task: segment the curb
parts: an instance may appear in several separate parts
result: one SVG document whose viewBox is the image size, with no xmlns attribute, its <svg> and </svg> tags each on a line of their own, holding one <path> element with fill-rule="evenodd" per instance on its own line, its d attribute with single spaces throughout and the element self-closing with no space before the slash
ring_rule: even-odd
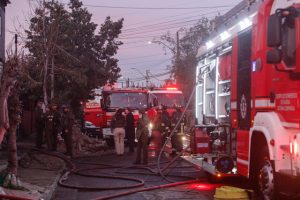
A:
<svg viewBox="0 0 300 200">
<path fill-rule="evenodd" d="M 50 188 L 46 190 L 48 191 L 44 191 L 46 192 L 41 196 L 41 199 L 46 200 L 51 200 L 55 191 L 56 187 L 57 189 L 58 182 L 61 176 L 64 169 L 62 169 L 59 174 L 57 174 L 52 185 L 48 187 Z"/>
</svg>

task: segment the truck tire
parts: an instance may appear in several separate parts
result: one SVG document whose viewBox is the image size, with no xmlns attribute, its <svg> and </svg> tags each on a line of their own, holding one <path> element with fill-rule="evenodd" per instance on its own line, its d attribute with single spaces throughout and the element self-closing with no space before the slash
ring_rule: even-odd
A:
<svg viewBox="0 0 300 200">
<path fill-rule="evenodd" d="M 270 159 L 268 149 L 266 145 L 262 150 L 262 153 L 260 157 L 258 166 L 259 166 L 258 174 L 256 176 L 257 180 L 257 184 L 256 189 L 258 189 L 258 193 L 263 199 L 268 200 L 275 200 L 276 195 L 275 194 L 275 190 L 274 167 Z"/>
</svg>

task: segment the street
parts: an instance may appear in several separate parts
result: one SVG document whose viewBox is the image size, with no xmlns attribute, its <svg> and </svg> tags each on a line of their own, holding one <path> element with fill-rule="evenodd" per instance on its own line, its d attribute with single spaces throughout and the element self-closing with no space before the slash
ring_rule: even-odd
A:
<svg viewBox="0 0 300 200">
<path fill-rule="evenodd" d="M 300 200 L 300 0 L 172 0 L 112 0 L 108 1 L 86 0 L 0 0 L 0 199 L 41 200 L 75 200 L 129 199 L 144 200 L 186 199 L 223 200 L 227 199 L 246 200 Z"/>
<path fill-rule="evenodd" d="M 123 200 L 128 199 L 134 199 L 138 200 L 143 199 L 147 200 L 154 199 L 198 199 L 209 200 L 213 199 L 214 193 L 216 188 L 225 184 L 223 183 L 209 183 L 204 172 L 200 171 L 180 158 L 165 171 L 170 179 L 178 182 L 190 180 L 198 178 L 199 182 L 179 186 L 160 189 L 136 193 L 116 198 L 115 199 Z M 136 165 L 132 168 L 125 168 L 133 165 L 132 164 L 135 159 L 135 154 L 126 154 L 123 156 L 116 156 L 113 151 L 109 150 L 99 157 L 86 157 L 74 159 L 73 161 L 78 169 L 91 168 L 83 173 L 90 175 L 102 175 L 123 176 L 137 178 L 145 181 L 144 187 L 151 187 L 165 184 L 169 184 L 169 182 L 165 181 L 160 175 L 154 174 L 145 168 L 145 166 Z M 129 189 L 107 190 L 89 190 L 72 189 L 58 186 L 54 194 L 52 199 L 60 200 L 67 199 L 75 199 L 80 200 L 93 199 L 125 192 L 132 190 L 140 189 L 140 187 Z M 76 186 L 91 187 L 110 187 L 129 186 L 137 183 L 132 181 L 116 179 L 98 178 L 85 177 L 77 175 L 69 175 L 69 179 L 65 182 Z M 228 181 L 229 185 L 244 187 L 248 187 L 247 181 L 239 179 Z M 152 169 L 156 170 L 156 158 L 151 158 L 148 166 Z M 166 163 L 167 159 L 164 159 L 163 163 Z M 105 166 L 100 164 L 110 165 L 112 166 Z M 173 177 L 175 176 L 183 176 L 181 177 Z"/>
</svg>

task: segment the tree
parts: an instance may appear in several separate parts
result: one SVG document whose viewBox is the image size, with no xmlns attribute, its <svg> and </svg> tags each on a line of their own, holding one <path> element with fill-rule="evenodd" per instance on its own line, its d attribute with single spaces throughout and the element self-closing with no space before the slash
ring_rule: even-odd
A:
<svg viewBox="0 0 300 200">
<path fill-rule="evenodd" d="M 5 186 L 16 187 L 20 187 L 19 182 L 17 178 L 17 155 L 16 134 L 16 130 L 17 126 L 20 121 L 20 117 L 21 105 L 20 107 L 18 88 L 17 86 L 18 80 L 22 73 L 23 64 L 22 60 L 16 55 L 8 55 L 8 58 L 4 66 L 4 70 L 1 78 L 0 95 L 0 113 L 1 143 L 5 133 L 9 134 L 8 139 L 8 165 L 6 170 L 8 175 L 6 177 Z"/>
<path fill-rule="evenodd" d="M 192 27 L 188 29 L 182 29 L 178 32 L 182 35 L 183 31 L 184 35 L 178 42 L 168 33 L 162 36 L 157 42 L 158 44 L 162 44 L 164 50 L 170 50 L 173 54 L 172 65 L 171 69 L 174 80 L 175 79 L 178 86 L 183 92 L 186 99 L 188 99 L 190 95 L 195 84 L 196 72 L 196 68 L 198 61 L 196 56 L 199 48 L 209 35 L 212 26 L 211 25 L 212 23 L 206 18 L 202 18 Z"/>
<path fill-rule="evenodd" d="M 113 22 L 108 16 L 97 32 L 98 25 L 91 21 L 92 16 L 86 9 L 82 7 L 82 2 L 78 0 L 71 0 L 69 4 L 69 10 L 65 10 L 63 5 L 55 1 L 45 3 L 36 9 L 35 16 L 31 18 L 31 24 L 29 30 L 26 31 L 28 40 L 26 45 L 29 49 L 32 59 L 32 68 L 30 73 L 36 81 L 43 82 L 44 92 L 44 98 L 48 97 L 49 93 L 53 94 L 53 98 L 61 102 L 70 103 L 74 109 L 78 108 L 81 101 L 91 98 L 91 90 L 110 82 L 114 82 L 119 76 L 118 60 L 114 56 L 116 55 L 118 48 L 122 43 L 117 40 L 123 25 L 123 19 Z M 41 74 L 45 78 L 41 81 Z M 52 73 L 50 77 L 49 74 L 50 69 Z M 51 89 L 49 91 L 49 84 Z"/>
<path fill-rule="evenodd" d="M 9 130 L 10 126 L 9 116 L 8 107 L 8 99 L 11 94 L 12 89 L 15 87 L 20 70 L 21 66 L 20 65 L 17 57 L 9 57 L 4 66 L 4 68 L 1 79 L 0 92 L 0 143 L 2 143 L 3 137 L 7 130 Z"/>
</svg>

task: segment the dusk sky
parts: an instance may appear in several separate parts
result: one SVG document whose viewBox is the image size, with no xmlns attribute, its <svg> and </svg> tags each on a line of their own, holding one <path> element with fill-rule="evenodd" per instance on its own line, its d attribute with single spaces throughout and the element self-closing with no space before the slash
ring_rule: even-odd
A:
<svg viewBox="0 0 300 200">
<path fill-rule="evenodd" d="M 108 1 L 100 0 L 83 0 L 83 3 L 93 15 L 93 21 L 100 25 L 104 20 L 106 16 L 111 16 L 113 20 L 124 18 L 124 25 L 120 39 L 124 43 L 118 52 L 119 64 L 122 76 L 134 80 L 140 79 L 142 76 L 138 70 L 144 74 L 147 69 L 153 74 L 158 74 L 167 72 L 166 66 L 171 64 L 171 60 L 172 54 L 168 52 L 166 56 L 161 46 L 154 44 L 149 44 L 154 38 L 158 38 L 169 31 L 175 37 L 176 32 L 181 28 L 192 26 L 198 19 L 204 16 L 211 18 L 219 13 L 224 13 L 242 0 L 150 0 L 112 0 Z M 11 4 L 7 5 L 6 16 L 6 46 L 9 47 L 12 41 L 13 35 L 15 31 L 15 27 L 21 31 L 28 27 L 27 21 L 30 17 L 30 7 L 34 7 L 35 0 L 11 0 Z M 165 76 L 150 80 L 158 84 L 167 77 Z M 67 0 L 62 0 L 63 3 L 67 3 Z M 124 7 L 122 8 L 111 8 L 113 7 Z"/>
</svg>

